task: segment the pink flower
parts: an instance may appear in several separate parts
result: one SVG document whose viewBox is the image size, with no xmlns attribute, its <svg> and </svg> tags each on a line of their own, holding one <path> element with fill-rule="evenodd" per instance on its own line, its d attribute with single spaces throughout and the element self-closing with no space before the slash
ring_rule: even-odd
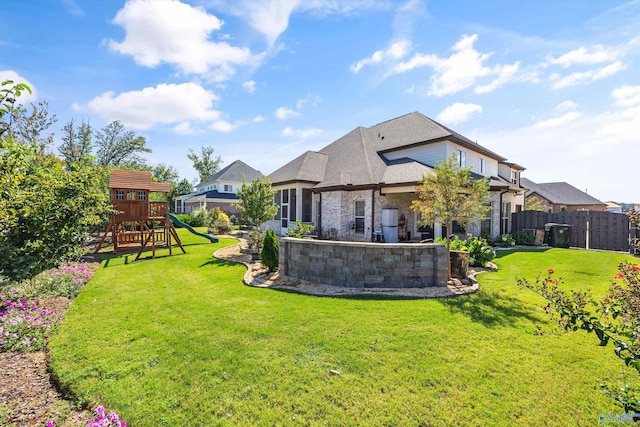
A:
<svg viewBox="0 0 640 427">
<path fill-rule="evenodd" d="M 618 273 L 618 275 L 617 273 L 615 277 L 614 275 L 614 279 L 620 279 L 624 278 L 624 275 L 622 273 Z"/>
<path fill-rule="evenodd" d="M 554 274 L 554 270 L 552 269 L 550 269 L 546 272 L 548 272 L 548 274 Z"/>
</svg>

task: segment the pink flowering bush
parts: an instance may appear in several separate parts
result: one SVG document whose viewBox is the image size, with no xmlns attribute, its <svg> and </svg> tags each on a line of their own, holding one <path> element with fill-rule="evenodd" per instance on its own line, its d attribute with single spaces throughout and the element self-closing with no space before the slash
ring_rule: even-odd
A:
<svg viewBox="0 0 640 427">
<path fill-rule="evenodd" d="M 26 279 L 14 285 L 10 285 L 0 288 L 0 301 L 12 301 L 16 302 L 23 298 L 27 300 L 51 296 L 62 296 L 70 298 L 77 296 L 86 283 L 93 277 L 94 273 L 97 268 L 97 264 L 93 263 L 74 262 L 64 264 L 59 267 L 45 271 L 37 275 L 30 279 Z"/>
<path fill-rule="evenodd" d="M 7 351 L 38 351 L 45 347 L 48 337 L 56 330 L 59 323 L 63 322 L 63 319 L 54 311 L 49 310 L 45 307 L 41 306 L 38 300 L 30 303 L 23 299 L 17 302 L 7 301 L 4 306 L 4 311 L 0 313 L 0 352 Z"/>
<path fill-rule="evenodd" d="M 116 412 L 112 411 L 107 414 L 107 409 L 102 406 L 98 406 L 94 411 L 96 418 L 87 420 L 87 427 L 127 427 L 127 423 L 123 421 L 120 421 L 118 414 Z"/>
</svg>

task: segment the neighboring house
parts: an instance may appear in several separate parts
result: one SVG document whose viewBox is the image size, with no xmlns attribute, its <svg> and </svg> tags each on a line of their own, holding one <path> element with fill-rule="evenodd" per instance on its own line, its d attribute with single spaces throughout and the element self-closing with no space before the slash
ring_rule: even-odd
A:
<svg viewBox="0 0 640 427">
<path fill-rule="evenodd" d="M 542 183 L 538 184 L 526 178 L 521 178 L 521 185 L 527 189 L 525 197 L 527 201 L 534 201 L 544 206 L 547 212 L 578 211 L 582 210 L 605 211 L 606 204 L 597 199 L 565 182 Z"/>
<path fill-rule="evenodd" d="M 415 186 L 421 182 L 423 175 L 431 173 L 435 165 L 455 152 L 462 166 L 471 166 L 475 178 L 488 177 L 490 187 L 490 211 L 485 219 L 467 227 L 468 232 L 493 236 L 509 232 L 512 212 L 523 210 L 525 190 L 520 187 L 519 177 L 523 167 L 507 162 L 505 158 L 491 151 L 419 113 L 415 112 L 366 128 L 360 126 L 319 151 L 308 151 L 272 173 L 269 177 L 276 192 L 275 203 L 281 207 L 278 215 L 267 225 L 283 236 L 297 219 L 312 224 L 326 236 L 343 240 L 370 241 L 382 227 L 382 214 L 384 208 L 398 208 L 399 229 L 403 237 L 416 240 L 442 236 L 442 228 L 439 223 L 431 227 L 419 227 L 417 214 L 409 208 L 415 196 Z"/>
<path fill-rule="evenodd" d="M 607 202 L 605 203 L 606 207 L 605 210 L 608 212 L 619 213 L 623 213 L 623 207 L 620 205 L 614 202 Z"/>
<path fill-rule="evenodd" d="M 239 211 L 232 205 L 239 200 L 236 195 L 237 190 L 242 186 L 243 182 L 249 183 L 264 176 L 260 171 L 254 169 L 238 159 L 207 179 L 196 185 L 194 192 L 188 195 L 177 196 L 175 199 L 175 213 L 189 213 L 194 210 L 202 208 L 209 210 L 218 207 L 229 215 L 237 215 Z"/>
</svg>

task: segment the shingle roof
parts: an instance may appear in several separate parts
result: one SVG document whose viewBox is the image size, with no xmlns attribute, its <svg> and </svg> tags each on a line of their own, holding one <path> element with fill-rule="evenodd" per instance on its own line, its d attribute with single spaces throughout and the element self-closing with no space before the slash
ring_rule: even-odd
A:
<svg viewBox="0 0 640 427">
<path fill-rule="evenodd" d="M 218 181 L 244 181 L 249 182 L 263 177 L 264 175 L 259 171 L 251 167 L 240 160 L 237 160 L 227 166 L 197 185 L 199 186 Z"/>
<path fill-rule="evenodd" d="M 521 184 L 530 190 L 526 194 L 526 196 L 536 193 L 550 202 L 555 204 L 576 205 L 592 205 L 597 204 L 604 205 L 604 203 L 597 199 L 565 182 L 540 183 L 536 183 L 526 178 L 521 178 Z"/>
<path fill-rule="evenodd" d="M 298 157 L 272 173 L 269 177 L 272 183 L 275 182 L 306 181 L 313 182 L 320 182 L 324 180 L 326 167 L 328 159 L 328 154 L 311 151 L 307 151 Z"/>
<path fill-rule="evenodd" d="M 406 147 L 444 140 L 444 138 L 500 161 L 507 160 L 457 133 L 430 119 L 418 112 L 414 112 L 373 126 L 369 128 L 358 127 L 317 152 L 308 151 L 275 171 L 269 176 L 272 184 L 276 185 L 296 181 L 316 183 L 315 188 L 326 188 L 349 185 L 358 186 L 369 186 L 381 183 L 392 184 L 419 182 L 423 174 L 433 170 L 428 166 L 411 159 L 388 161 L 382 154 Z"/>
</svg>

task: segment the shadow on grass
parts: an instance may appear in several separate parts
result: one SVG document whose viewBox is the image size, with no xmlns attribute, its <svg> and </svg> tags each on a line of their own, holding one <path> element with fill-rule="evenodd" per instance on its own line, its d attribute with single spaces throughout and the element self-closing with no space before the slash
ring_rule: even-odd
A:
<svg viewBox="0 0 640 427">
<path fill-rule="evenodd" d="M 243 265 L 244 264 L 238 262 L 228 261 L 212 257 L 211 259 L 204 263 L 199 266 L 200 267 L 214 266 L 217 267 L 234 267 L 239 265 Z"/>
<path fill-rule="evenodd" d="M 438 300 L 442 305 L 449 309 L 451 313 L 458 314 L 462 314 L 468 316 L 472 321 L 480 323 L 488 327 L 494 327 L 515 326 L 518 320 L 524 319 L 536 324 L 543 320 L 536 314 L 535 307 L 529 306 L 524 302 L 515 298 L 481 290 L 477 293 L 472 295 Z"/>
</svg>

